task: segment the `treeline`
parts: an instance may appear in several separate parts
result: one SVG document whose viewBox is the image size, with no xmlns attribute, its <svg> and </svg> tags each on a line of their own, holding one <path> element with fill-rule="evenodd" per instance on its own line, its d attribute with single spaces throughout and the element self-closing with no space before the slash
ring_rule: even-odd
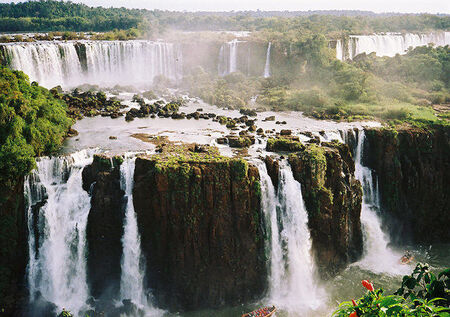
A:
<svg viewBox="0 0 450 317">
<path fill-rule="evenodd" d="M 357 34 L 379 32 L 419 32 L 431 30 L 450 30 L 450 16 L 446 15 L 416 14 L 376 14 L 364 11 L 319 11 L 291 12 L 287 11 L 279 12 L 250 11 L 240 12 L 175 12 L 156 10 L 146 10 L 119 8 L 90 7 L 86 5 L 63 1 L 47 0 L 39 0 L 20 3 L 0 4 L 0 30 L 8 32 L 19 31 L 95 31 L 100 32 L 124 29 L 137 28 L 147 33 L 152 32 L 161 32 L 168 29 L 191 30 L 236 30 L 257 31 L 268 30 L 282 32 L 293 30 L 308 30 L 312 32 L 325 34 L 336 33 L 353 33 Z"/>
<path fill-rule="evenodd" d="M 21 3 L 0 4 L 0 30 L 8 32 L 19 31 L 93 31 L 100 32 L 121 29 L 137 28 L 143 21 L 143 10 L 133 10 L 122 8 L 106 8 L 100 7 L 94 8 L 86 5 L 60 1 L 48 0 L 41 0 L 39 1 L 29 1 Z"/>
</svg>

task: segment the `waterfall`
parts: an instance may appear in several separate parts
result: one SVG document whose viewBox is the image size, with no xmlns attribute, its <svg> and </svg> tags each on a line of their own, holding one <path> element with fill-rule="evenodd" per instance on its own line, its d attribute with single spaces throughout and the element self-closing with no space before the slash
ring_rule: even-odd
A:
<svg viewBox="0 0 450 317">
<path fill-rule="evenodd" d="M 159 311 L 153 308 L 147 295 L 144 289 L 144 275 L 145 270 L 141 253 L 140 236 L 138 230 L 137 221 L 133 204 L 133 189 L 135 162 L 135 158 L 126 158 L 120 167 L 120 177 L 121 187 L 125 194 L 126 200 L 124 227 L 124 232 L 122 240 L 123 248 L 123 252 L 121 264 L 121 273 L 120 296 L 122 300 L 129 299 L 140 309 L 145 311 L 146 316 L 153 315 L 159 315 Z"/>
<path fill-rule="evenodd" d="M 88 194 L 82 187 L 82 171 L 84 167 L 92 162 L 93 152 L 84 150 L 65 157 L 41 158 L 37 160 L 37 168 L 26 179 L 24 189 L 28 204 L 27 212 L 29 236 L 29 251 L 28 280 L 31 302 L 38 299 L 38 293 L 42 294 L 44 299 L 55 304 L 60 310 L 64 307 L 76 314 L 87 308 L 86 304 L 89 294 L 86 278 L 86 230 L 87 220 L 90 209 L 90 198 Z"/>
<path fill-rule="evenodd" d="M 307 224 L 308 216 L 303 201 L 300 184 L 294 178 L 290 166 L 286 163 L 281 163 L 280 178 L 278 186 L 278 192 L 276 193 L 264 164 L 258 164 L 261 179 L 262 205 L 269 233 L 270 257 L 269 296 L 268 301 L 275 303 L 283 310 L 292 311 L 305 311 L 317 309 L 324 302 L 322 290 L 315 281 L 315 264 L 311 254 L 311 248 L 312 244 Z"/>
<path fill-rule="evenodd" d="M 24 71 L 32 81 L 37 81 L 42 85 L 49 88 L 59 85 L 72 87 L 86 83 L 105 85 L 150 85 L 156 76 L 162 75 L 177 83 L 182 77 L 182 60 L 181 49 L 173 43 L 146 41 L 139 41 L 95 41 L 39 42 L 3 44 L 12 68 Z M 81 66 L 85 64 L 85 69 Z"/>
<path fill-rule="evenodd" d="M 271 42 L 269 42 L 266 55 L 266 59 L 264 71 L 264 78 L 267 78 L 271 76 L 270 69 L 270 65 L 271 47 Z"/>
<path fill-rule="evenodd" d="M 378 182 L 374 176 L 371 169 L 362 165 L 363 150 L 365 137 L 364 130 L 359 130 L 355 158 L 355 176 L 361 182 L 363 189 L 363 199 L 361 213 L 361 222 L 364 235 L 364 254 L 363 259 L 356 264 L 375 273 L 407 274 L 410 268 L 406 265 L 402 265 L 399 261 L 401 256 L 389 248 L 389 237 L 382 231 L 382 222 L 378 215 L 380 211 L 380 207 L 378 186 Z"/>
<path fill-rule="evenodd" d="M 416 48 L 415 47 L 427 45 L 431 43 L 437 46 L 444 46 L 450 44 L 450 32 L 434 32 L 436 33 L 420 34 L 409 33 L 403 34 L 384 34 L 362 35 L 352 35 L 349 37 L 348 48 L 348 58 L 352 59 L 356 56 L 362 53 L 370 54 L 370 53 L 375 52 L 377 56 L 387 56 L 392 57 L 398 54 L 405 54 L 410 47 Z M 338 60 L 344 55 L 342 45 L 339 46 L 341 53 L 337 50 L 339 42 L 336 46 Z"/>
<path fill-rule="evenodd" d="M 336 41 L 336 58 L 341 61 L 343 61 L 343 54 L 344 56 L 343 51 L 342 40 L 337 39 L 339 40 Z"/>
<path fill-rule="evenodd" d="M 238 63 L 237 64 L 238 52 L 238 46 L 242 41 L 235 39 L 234 40 L 226 43 L 221 46 L 219 53 L 219 61 L 218 72 L 219 76 L 225 76 L 229 74 L 237 71 Z"/>
</svg>

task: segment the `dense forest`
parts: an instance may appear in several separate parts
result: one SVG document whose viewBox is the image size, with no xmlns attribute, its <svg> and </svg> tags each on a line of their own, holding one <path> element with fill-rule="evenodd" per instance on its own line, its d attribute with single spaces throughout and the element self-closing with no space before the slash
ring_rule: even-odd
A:
<svg viewBox="0 0 450 317">
<path fill-rule="evenodd" d="M 51 153 L 58 149 L 73 121 L 67 116 L 65 103 L 53 98 L 52 94 L 46 89 L 34 82 L 30 84 L 28 77 L 21 71 L 12 71 L 5 67 L 0 66 L 0 177 L 1 189 L 13 187 L 19 178 L 29 173 L 35 166 L 35 157 Z"/>
<path fill-rule="evenodd" d="M 117 29 L 124 29 L 137 28 L 149 34 L 156 34 L 168 29 L 191 30 L 242 30 L 257 31 L 270 29 L 282 32 L 287 30 L 302 29 L 328 34 L 334 32 L 355 33 L 442 30 L 450 28 L 450 18 L 445 15 L 416 15 L 378 14 L 362 11 L 336 11 L 278 12 L 251 11 L 245 12 L 197 12 L 193 13 L 185 12 L 173 12 L 157 10 L 144 10 L 117 8 L 90 7 L 83 4 L 51 0 L 42 0 L 38 1 L 30 1 L 14 4 L 0 4 L 0 30 L 4 32 L 27 31 L 93 31 L 102 32 Z"/>
</svg>

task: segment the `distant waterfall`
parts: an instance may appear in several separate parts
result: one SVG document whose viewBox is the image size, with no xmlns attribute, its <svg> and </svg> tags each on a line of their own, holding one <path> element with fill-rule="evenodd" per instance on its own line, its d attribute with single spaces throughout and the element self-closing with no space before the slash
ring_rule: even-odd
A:
<svg viewBox="0 0 450 317">
<path fill-rule="evenodd" d="M 123 252 L 121 264 L 121 273 L 120 296 L 122 300 L 126 299 L 130 299 L 137 307 L 145 312 L 147 316 L 154 314 L 158 315 L 158 311 L 152 307 L 144 288 L 144 265 L 141 253 L 140 236 L 138 230 L 137 222 L 133 202 L 133 186 L 134 180 L 135 158 L 126 158 L 120 167 L 120 175 L 121 187 L 125 194 L 127 200 L 125 209 L 124 232 L 122 240 L 123 248 Z"/>
<path fill-rule="evenodd" d="M 270 65 L 271 47 L 271 42 L 269 42 L 266 55 L 266 59 L 264 71 L 264 78 L 267 78 L 271 76 L 270 69 Z"/>
<path fill-rule="evenodd" d="M 402 54 L 406 53 L 409 47 L 415 47 L 427 45 L 432 43 L 438 46 L 450 45 L 450 32 L 434 32 L 436 33 L 422 34 L 407 33 L 405 34 L 385 34 L 363 35 L 350 35 L 348 43 L 348 51 L 347 58 L 352 59 L 356 56 L 362 53 L 370 54 L 370 53 L 375 52 L 377 56 L 387 56 L 392 57 L 398 54 Z M 338 45 L 336 46 L 337 54 L 337 58 L 340 59 L 340 57 L 344 58 L 344 49 L 342 45 L 340 45 L 340 51 L 343 53 L 338 53 Z"/>
<path fill-rule="evenodd" d="M 336 43 L 336 58 L 339 60 L 343 61 L 344 57 L 343 51 L 342 40 L 337 40 Z"/>
<path fill-rule="evenodd" d="M 78 315 L 85 308 L 89 293 L 86 278 L 86 228 L 88 216 L 90 209 L 90 198 L 88 194 L 82 187 L 82 171 L 84 167 L 92 162 L 92 152 L 84 150 L 66 157 L 41 158 L 37 160 L 37 168 L 31 175 L 27 176 L 24 189 L 28 202 L 27 212 L 29 236 L 29 252 L 28 279 L 31 301 L 35 301 L 37 292 L 41 293 L 44 299 L 55 304 L 60 311 L 63 307 Z"/>
<path fill-rule="evenodd" d="M 369 168 L 362 165 L 363 148 L 365 137 L 364 130 L 360 130 L 358 134 L 358 141 L 355 156 L 355 176 L 361 182 L 363 189 L 363 198 L 361 214 L 361 223 L 363 228 L 364 238 L 364 254 L 363 259 L 356 264 L 374 272 L 379 273 L 384 272 L 394 274 L 405 274 L 409 271 L 409 267 L 405 265 L 401 265 L 399 262 L 401 255 L 396 253 L 388 247 L 389 241 L 389 237 L 382 231 L 382 224 L 378 214 L 380 211 L 380 207 L 378 185 L 378 181 L 374 182 L 374 176 Z"/>
<path fill-rule="evenodd" d="M 269 301 L 277 304 L 283 310 L 300 312 L 317 309 L 324 301 L 322 291 L 315 282 L 315 264 L 311 254 L 311 240 L 309 230 L 307 225 L 308 217 L 303 201 L 300 184 L 294 178 L 290 166 L 286 163 L 281 163 L 280 178 L 278 186 L 278 192 L 276 192 L 264 164 L 258 164 L 261 178 L 262 204 L 269 233 L 270 265 L 269 288 Z"/>
<path fill-rule="evenodd" d="M 221 46 L 219 54 L 219 61 L 218 72 L 219 76 L 225 76 L 229 74 L 237 71 L 238 63 L 238 50 L 239 44 L 243 41 L 234 40 L 226 43 Z"/>
<path fill-rule="evenodd" d="M 12 69 L 22 70 L 29 76 L 30 80 L 38 82 L 42 85 L 49 88 L 59 85 L 68 86 L 75 86 L 86 83 L 105 85 L 150 85 L 156 76 L 162 75 L 173 81 L 181 81 L 182 73 L 182 62 L 181 49 L 174 44 L 165 42 L 139 41 L 70 41 L 66 42 L 42 42 L 3 44 Z"/>
</svg>

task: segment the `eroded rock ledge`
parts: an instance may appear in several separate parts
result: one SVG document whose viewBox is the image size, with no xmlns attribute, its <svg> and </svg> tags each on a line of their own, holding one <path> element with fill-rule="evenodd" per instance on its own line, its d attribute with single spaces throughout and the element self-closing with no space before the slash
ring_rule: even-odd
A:
<svg viewBox="0 0 450 317">
<path fill-rule="evenodd" d="M 121 160 L 117 157 L 112 159 L 103 155 L 95 155 L 92 164 L 86 167 L 83 171 L 83 188 L 91 194 L 91 208 L 89 213 L 86 234 L 88 251 L 87 264 L 87 274 L 91 293 L 94 297 L 99 298 L 103 296 L 107 296 L 112 299 L 119 293 L 120 287 L 121 268 L 123 225 L 124 212 L 123 211 L 123 199 L 124 193 L 120 187 L 120 166 Z"/>
<path fill-rule="evenodd" d="M 313 249 L 320 273 L 324 277 L 336 274 L 348 264 L 357 260 L 362 255 L 363 243 L 360 219 L 362 196 L 362 191 L 360 183 L 354 176 L 354 164 L 348 146 L 337 142 L 331 143 L 322 143 L 322 146 L 308 145 L 305 150 L 289 156 L 289 162 L 292 168 L 295 179 L 301 183 L 303 196 L 309 219 L 309 226 L 313 245 Z"/>
<path fill-rule="evenodd" d="M 152 288 L 157 303 L 162 307 L 174 310 L 188 310 L 247 302 L 261 296 L 265 290 L 265 285 L 267 280 L 260 196 L 259 174 L 257 168 L 243 160 L 222 157 L 201 148 L 178 150 L 167 158 L 164 154 L 137 158 L 135 171 L 134 204 L 141 236 L 141 245 L 147 264 L 146 281 L 148 286 Z"/>
<path fill-rule="evenodd" d="M 429 243 L 450 241 L 450 232 L 448 228 L 450 221 L 450 188 L 449 184 L 450 176 L 450 127 L 437 127 L 426 130 L 412 127 L 406 127 L 395 130 L 389 129 L 366 129 L 366 137 L 364 161 L 366 165 L 373 169 L 376 173 L 379 181 L 380 201 L 384 215 L 387 216 L 385 223 L 391 234 L 398 242 Z"/>
</svg>

